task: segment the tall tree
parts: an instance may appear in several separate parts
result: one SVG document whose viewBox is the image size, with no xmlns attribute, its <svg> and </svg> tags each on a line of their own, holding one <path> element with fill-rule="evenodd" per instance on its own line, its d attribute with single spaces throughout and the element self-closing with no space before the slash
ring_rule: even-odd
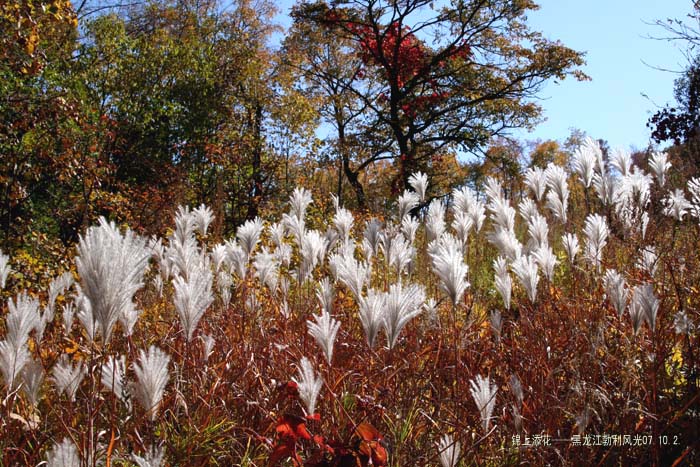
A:
<svg viewBox="0 0 700 467">
<path fill-rule="evenodd" d="M 362 126 L 362 143 L 369 151 L 359 167 L 390 157 L 397 168 L 396 189 L 406 186 L 409 175 L 417 169 L 429 169 L 431 155 L 457 149 L 470 151 L 483 146 L 493 136 L 506 133 L 510 129 L 531 126 L 539 117 L 542 109 L 533 101 L 544 82 L 553 78 L 562 79 L 572 74 L 579 79 L 587 78 L 576 67 L 583 63 L 582 55 L 531 30 L 526 23 L 526 13 L 538 7 L 530 0 L 465 1 L 456 0 L 439 7 L 434 1 L 386 2 L 375 0 L 354 0 L 341 2 L 302 4 L 296 19 L 326 29 L 330 40 L 348 42 L 363 64 L 358 73 L 339 74 L 333 77 L 341 83 L 338 88 L 351 92 L 367 109 Z"/>
</svg>

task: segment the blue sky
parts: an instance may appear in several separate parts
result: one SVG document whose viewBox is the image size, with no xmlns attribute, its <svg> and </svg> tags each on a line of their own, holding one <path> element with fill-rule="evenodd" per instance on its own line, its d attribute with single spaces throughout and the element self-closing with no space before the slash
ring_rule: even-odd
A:
<svg viewBox="0 0 700 467">
<path fill-rule="evenodd" d="M 532 28 L 541 32 L 549 39 L 560 40 L 567 46 L 586 53 L 586 63 L 582 70 L 593 79 L 588 82 L 579 82 L 571 78 L 558 83 L 550 82 L 543 89 L 539 103 L 544 109 L 545 120 L 532 132 L 518 131 L 513 135 L 524 140 L 547 139 L 564 140 L 573 128 L 581 129 L 594 138 L 604 138 L 612 147 L 645 148 L 649 142 L 649 132 L 645 125 L 649 117 L 660 107 L 673 101 L 673 82 L 677 75 L 671 72 L 657 70 L 652 67 L 681 71 L 685 66 L 685 59 L 680 49 L 668 42 L 649 39 L 648 36 L 660 36 L 665 33 L 658 27 L 648 24 L 658 19 L 683 18 L 692 10 L 692 2 L 687 0 L 539 0 L 540 9 L 529 14 L 528 21 Z M 288 12 L 293 0 L 277 2 L 280 9 L 278 21 L 285 26 L 289 24 Z"/>
</svg>

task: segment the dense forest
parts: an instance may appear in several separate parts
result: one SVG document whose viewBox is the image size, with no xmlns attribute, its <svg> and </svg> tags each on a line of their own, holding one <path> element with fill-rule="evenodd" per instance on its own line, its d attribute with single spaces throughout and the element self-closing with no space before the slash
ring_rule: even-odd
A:
<svg viewBox="0 0 700 467">
<path fill-rule="evenodd" d="M 676 103 L 659 109 L 647 122 L 653 136 L 648 148 L 630 153 L 574 129 L 559 140 L 522 142 L 511 135 L 541 123 L 540 91 L 551 80 L 586 80 L 584 53 L 529 27 L 527 14 L 538 8 L 534 0 L 303 1 L 288 5 L 289 22 L 281 26 L 275 2 L 242 0 L 108 1 L 23 0 L 0 3 L 0 461 L 0 465 L 104 466 L 235 465 L 247 466 L 574 465 L 698 465 L 700 430 L 700 65 L 695 55 L 700 39 L 700 6 L 685 20 L 658 22 L 661 29 L 688 47 L 689 65 L 674 83 Z"/>
</svg>

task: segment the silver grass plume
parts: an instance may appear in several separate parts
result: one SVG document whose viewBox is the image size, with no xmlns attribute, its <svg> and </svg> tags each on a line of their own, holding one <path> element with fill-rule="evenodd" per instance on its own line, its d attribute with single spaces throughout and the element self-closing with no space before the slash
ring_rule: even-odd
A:
<svg viewBox="0 0 700 467">
<path fill-rule="evenodd" d="M 602 251 L 607 243 L 607 239 L 609 235 L 609 230 L 606 222 L 604 218 L 598 214 L 589 214 L 585 221 L 584 230 L 584 234 L 586 237 L 585 252 L 585 256 L 590 263 L 600 272 L 601 264 L 603 256 Z"/>
<path fill-rule="evenodd" d="M 549 227 L 546 218 L 538 213 L 534 213 L 530 219 L 528 226 L 528 232 L 529 238 L 528 249 L 531 251 L 537 250 L 543 247 L 547 247 L 548 243 Z"/>
<path fill-rule="evenodd" d="M 66 272 L 52 280 L 49 286 L 48 301 L 46 312 L 46 318 L 47 322 L 52 321 L 55 313 L 55 303 L 58 296 L 62 295 L 72 286 L 74 281 L 71 272 Z"/>
<path fill-rule="evenodd" d="M 377 255 L 379 251 L 379 245 L 382 234 L 382 224 L 377 218 L 372 218 L 366 222 L 363 234 L 364 239 L 363 244 L 366 243 L 369 247 L 367 254 L 368 258 Z"/>
<path fill-rule="evenodd" d="M 0 342 L 0 370 L 7 387 L 8 393 L 14 389 L 20 373 L 29 362 L 31 358 L 26 343 L 17 346 L 6 339 Z"/>
<path fill-rule="evenodd" d="M 303 220 L 305 216 L 307 208 L 312 202 L 312 196 L 310 192 L 304 188 L 296 187 L 293 192 L 289 199 L 290 213 L 299 220 Z"/>
<path fill-rule="evenodd" d="M 31 406 L 35 407 L 39 404 L 41 386 L 44 380 L 44 370 L 40 362 L 30 359 L 24 367 L 21 374 L 22 378 L 22 390 Z"/>
<path fill-rule="evenodd" d="M 105 364 L 101 365 L 101 383 L 106 390 L 111 392 L 120 400 L 130 407 L 129 400 L 124 385 L 126 374 L 126 370 L 125 355 L 118 356 L 120 357 L 109 356 Z"/>
<path fill-rule="evenodd" d="M 442 467 L 456 467 L 460 456 L 461 448 L 459 441 L 453 440 L 452 436 L 448 434 L 444 434 L 441 438 L 438 444 L 438 448 L 440 461 Z"/>
<path fill-rule="evenodd" d="M 660 303 L 659 299 L 654 295 L 653 286 L 649 283 L 637 286 L 633 289 L 630 307 L 630 314 L 633 323 L 635 334 L 637 334 L 641 325 L 642 319 L 646 321 L 653 333 L 655 330 L 657 313 Z"/>
<path fill-rule="evenodd" d="M 292 214 L 284 213 L 282 216 L 282 223 L 287 232 L 294 236 L 295 241 L 299 244 L 306 231 L 306 226 L 304 217 L 300 218 Z"/>
<path fill-rule="evenodd" d="M 218 273 L 230 266 L 230 264 L 226 246 L 225 244 L 216 244 L 212 249 L 210 253 L 210 257 L 212 262 L 214 266 L 214 271 Z"/>
<path fill-rule="evenodd" d="M 216 341 L 211 335 L 200 335 L 200 339 L 202 340 L 203 346 L 203 357 L 204 361 L 208 361 L 209 358 L 213 352 Z"/>
<path fill-rule="evenodd" d="M 496 385 L 491 383 L 490 378 L 477 375 L 474 379 L 470 380 L 470 392 L 479 411 L 484 432 L 488 432 L 492 416 L 495 406 L 496 395 L 498 390 Z"/>
<path fill-rule="evenodd" d="M 246 221 L 244 224 L 239 227 L 236 233 L 236 237 L 238 240 L 241 247 L 245 253 L 247 258 L 250 258 L 256 247 L 259 241 L 264 228 L 262 220 L 257 217 L 255 219 Z"/>
<path fill-rule="evenodd" d="M 576 234 L 572 233 L 565 233 L 562 237 L 562 244 L 569 260 L 570 264 L 574 263 L 576 257 L 580 250 L 579 242 Z"/>
<path fill-rule="evenodd" d="M 397 204 L 398 216 L 400 220 L 402 220 L 407 217 L 412 210 L 419 205 L 420 200 L 419 195 L 411 191 L 405 190 L 402 195 L 398 197 Z"/>
<path fill-rule="evenodd" d="M 565 224 L 567 220 L 568 201 L 569 193 L 567 178 L 567 174 L 563 168 L 554 164 L 550 164 L 546 170 L 547 185 L 549 189 L 546 197 L 547 201 L 547 206 L 554 215 L 558 218 L 561 223 Z"/>
<path fill-rule="evenodd" d="M 220 271 L 216 277 L 216 281 L 217 289 L 220 295 L 224 309 L 228 309 L 232 294 L 231 288 L 233 284 L 233 279 L 230 273 L 226 271 Z"/>
<path fill-rule="evenodd" d="M 466 186 L 453 189 L 452 194 L 453 209 L 455 216 L 459 212 L 464 213 L 470 217 L 472 221 L 472 226 L 477 233 L 481 230 L 484 221 L 486 217 L 485 213 L 486 209 L 485 205 L 479 200 L 473 190 Z"/>
<path fill-rule="evenodd" d="M 593 185 L 598 197 L 605 206 L 609 206 L 614 202 L 615 194 L 615 189 L 616 179 L 607 171 L 601 174 L 597 173 L 594 176 L 593 181 Z"/>
<path fill-rule="evenodd" d="M 515 209 L 513 209 L 508 200 L 503 194 L 501 184 L 495 178 L 487 177 L 485 191 L 489 200 L 487 208 L 490 213 L 492 222 L 498 227 L 504 230 L 513 231 L 515 226 Z"/>
<path fill-rule="evenodd" d="M 425 299 L 425 294 L 422 288 L 416 284 L 411 284 L 405 288 L 401 283 L 391 284 L 388 293 L 385 294 L 385 303 L 384 326 L 387 336 L 388 345 L 389 349 L 393 349 L 397 343 L 400 334 L 405 325 L 421 313 L 422 306 Z"/>
<path fill-rule="evenodd" d="M 426 198 L 426 194 L 428 186 L 428 176 L 422 172 L 418 172 L 411 175 L 408 180 L 409 184 L 418 195 L 421 202 L 425 202 Z"/>
<path fill-rule="evenodd" d="M 263 247 L 256 255 L 253 262 L 253 265 L 255 269 L 255 275 L 262 284 L 268 287 L 271 292 L 275 292 L 277 288 L 279 277 L 279 261 L 277 255 L 268 251 L 266 247 Z"/>
<path fill-rule="evenodd" d="M 411 263 L 415 254 L 415 248 L 400 234 L 392 237 L 387 233 L 384 237 L 384 241 L 380 244 L 384 254 L 388 267 L 394 267 L 399 275 L 403 272 L 406 267 Z"/>
<path fill-rule="evenodd" d="M 78 285 L 78 287 L 75 302 L 77 306 L 77 315 L 78 319 L 85 329 L 90 342 L 93 342 L 97 333 L 97 324 L 92 311 L 90 302 L 84 295 Z"/>
<path fill-rule="evenodd" d="M 317 265 L 324 260 L 326 252 L 327 246 L 325 239 L 318 231 L 309 229 L 301 239 L 300 252 L 302 259 L 299 270 L 299 275 L 298 279 L 300 284 L 305 283 L 311 276 Z"/>
<path fill-rule="evenodd" d="M 184 331 L 187 337 L 187 342 L 191 341 L 197 326 L 204 313 L 214 300 L 212 289 L 213 278 L 208 257 L 203 256 L 199 264 L 191 266 L 192 270 L 188 271 L 188 280 L 179 275 L 173 279 L 174 293 L 174 304 Z"/>
<path fill-rule="evenodd" d="M 543 245 L 532 252 L 532 255 L 538 265 L 542 270 L 545 276 L 550 283 L 553 280 L 555 267 L 558 262 L 557 258 L 549 245 Z"/>
<path fill-rule="evenodd" d="M 76 393 L 87 371 L 82 361 L 81 361 L 76 365 L 72 365 L 66 355 L 64 354 L 55 365 L 52 372 L 53 374 L 53 381 L 59 393 L 65 393 L 69 400 L 74 401 Z"/>
<path fill-rule="evenodd" d="M 232 272 L 241 280 L 245 280 L 248 270 L 248 256 L 242 247 L 234 240 L 227 240 L 225 243 L 229 263 L 231 264 Z"/>
<path fill-rule="evenodd" d="M 624 177 L 630 174 L 632 167 L 632 161 L 631 154 L 627 150 L 620 148 L 614 148 L 610 160 L 611 165 Z"/>
<path fill-rule="evenodd" d="M 454 215 L 452 223 L 452 227 L 457 237 L 460 241 L 464 250 L 467 247 L 469 234 L 474 224 L 473 222 L 473 218 L 466 213 L 462 211 L 457 211 Z"/>
<path fill-rule="evenodd" d="M 333 221 L 335 227 L 340 237 L 345 242 L 349 241 L 354 221 L 354 217 L 350 211 L 344 208 L 339 208 L 336 212 Z"/>
<path fill-rule="evenodd" d="M 622 222 L 628 235 L 637 232 L 644 236 L 649 218 L 648 213 L 645 211 L 650 203 L 650 197 L 652 180 L 650 176 L 634 166 L 630 174 L 621 178 L 616 185 L 614 197 L 615 212 L 617 216 Z"/>
<path fill-rule="evenodd" d="M 493 266 L 495 274 L 495 286 L 503 301 L 505 309 L 509 310 L 511 304 L 512 284 L 512 280 L 508 272 L 507 260 L 503 257 L 499 256 L 493 262 Z"/>
<path fill-rule="evenodd" d="M 401 225 L 401 231 L 407 241 L 412 244 L 415 240 L 416 234 L 419 227 L 420 223 L 417 219 L 410 216 L 404 216 Z"/>
<path fill-rule="evenodd" d="M 163 465 L 164 453 L 162 447 L 157 447 L 153 446 L 147 450 L 143 457 L 135 454 L 131 455 L 132 459 L 137 465 L 139 467 L 160 467 Z"/>
<path fill-rule="evenodd" d="M 532 167 L 527 170 L 524 175 L 525 179 L 525 183 L 532 193 L 537 201 L 541 201 L 546 189 L 546 177 L 545 172 L 542 168 L 536 167 Z"/>
<path fill-rule="evenodd" d="M 69 438 L 65 438 L 60 444 L 54 444 L 53 448 L 47 452 L 46 459 L 46 467 L 80 467 L 81 463 L 76 446 L 73 443 Z"/>
<path fill-rule="evenodd" d="M 317 399 L 323 384 L 323 380 L 320 375 L 316 377 L 312 364 L 306 357 L 303 356 L 298 367 L 298 378 L 293 378 L 293 381 L 297 383 L 300 398 L 305 406 L 306 414 L 311 415 L 315 413 Z"/>
<path fill-rule="evenodd" d="M 533 200 L 529 198 L 525 198 L 519 203 L 518 208 L 519 213 L 522 218 L 526 223 L 530 224 L 533 220 L 539 213 L 537 206 Z"/>
<path fill-rule="evenodd" d="M 336 254 L 331 256 L 330 261 L 334 266 L 338 280 L 347 286 L 358 301 L 361 297 L 363 288 L 369 281 L 370 275 L 370 268 L 366 263 L 359 261 L 352 257 Z"/>
<path fill-rule="evenodd" d="M 91 305 L 90 309 L 99 328 L 105 343 L 109 342 L 114 325 L 127 307 L 133 307 L 132 299 L 134 294 L 143 286 L 143 276 L 147 267 L 150 254 L 145 245 L 145 240 L 137 236 L 129 228 L 123 236 L 113 223 L 109 223 L 101 217 L 99 226 L 90 228 L 79 240 L 76 262 L 78 272 L 81 278 L 83 293 Z"/>
<path fill-rule="evenodd" d="M 13 389 L 22 370 L 30 361 L 30 356 L 27 344 L 29 333 L 42 325 L 38 310 L 39 304 L 38 300 L 29 297 L 24 292 L 8 302 L 8 313 L 5 319 L 6 334 L 4 340 L 0 342 L 0 370 L 1 371 L 9 393 Z"/>
<path fill-rule="evenodd" d="M 369 348 L 374 348 L 379 331 L 383 325 L 385 312 L 385 302 L 386 298 L 384 294 L 373 289 L 369 289 L 366 297 L 358 297 L 359 311 L 359 316 L 365 335 Z"/>
<path fill-rule="evenodd" d="M 428 206 L 428 210 L 425 221 L 425 225 L 428 243 L 441 237 L 446 230 L 445 215 L 445 208 L 443 202 L 439 199 L 433 199 Z"/>
<path fill-rule="evenodd" d="M 513 272 L 519 280 L 526 292 L 531 302 L 534 303 L 536 298 L 537 286 L 539 281 L 538 268 L 537 264 L 532 255 L 522 255 L 511 263 L 511 268 Z"/>
<path fill-rule="evenodd" d="M 198 208 L 194 209 L 191 214 L 192 215 L 193 223 L 195 227 L 199 232 L 202 236 L 206 236 L 209 227 L 214 218 L 213 212 L 207 205 L 201 204 Z"/>
<path fill-rule="evenodd" d="M 665 207 L 664 212 L 665 215 L 671 217 L 680 223 L 688 210 L 692 208 L 692 206 L 690 202 L 685 198 L 683 191 L 679 189 L 675 189 L 672 193 L 670 191 L 663 201 Z"/>
<path fill-rule="evenodd" d="M 492 310 L 489 314 L 490 321 L 490 325 L 496 341 L 496 343 L 500 343 L 500 339 L 503 321 L 502 320 L 502 315 L 499 310 Z"/>
<path fill-rule="evenodd" d="M 319 282 L 316 291 L 316 295 L 320 303 L 322 312 L 332 313 L 333 304 L 334 296 L 334 290 L 333 285 L 328 277 L 323 277 Z"/>
<path fill-rule="evenodd" d="M 136 381 L 132 383 L 131 388 L 133 394 L 145 410 L 151 414 L 151 420 L 155 420 L 159 406 L 169 379 L 168 365 L 170 358 L 167 354 L 155 346 L 151 346 L 146 353 L 143 349 L 139 350 L 139 362 L 134 365 L 134 372 L 136 376 Z"/>
<path fill-rule="evenodd" d="M 321 349 L 329 365 L 331 364 L 334 346 L 338 331 L 340 327 L 340 322 L 332 318 L 330 314 L 324 310 L 320 315 L 314 315 L 315 322 L 308 320 L 307 325 L 309 334 L 314 338 Z"/>
<path fill-rule="evenodd" d="M 579 174 L 582 182 L 586 188 L 589 188 L 592 182 L 595 171 L 595 167 L 598 160 L 598 153 L 602 152 L 597 142 L 589 137 L 585 139 L 583 144 L 575 151 L 573 163 L 574 170 Z"/>
<path fill-rule="evenodd" d="M 0 291 L 5 288 L 6 282 L 8 276 L 11 271 L 11 267 L 9 265 L 9 256 L 4 254 L 0 248 Z"/>
<path fill-rule="evenodd" d="M 503 256 L 512 261 L 520 257 L 522 253 L 522 245 L 517 239 L 513 230 L 507 230 L 500 227 L 496 227 L 495 231 L 491 232 L 487 235 L 488 241 L 498 249 L 500 255 Z"/>
<path fill-rule="evenodd" d="M 608 299 L 613 306 L 618 316 L 621 318 L 627 306 L 629 291 L 622 275 L 614 269 L 610 269 L 606 271 L 603 281 L 606 293 Z"/>
<path fill-rule="evenodd" d="M 679 310 L 674 317 L 674 329 L 677 334 L 685 334 L 689 335 L 691 333 L 695 330 L 695 326 L 685 311 Z"/>
<path fill-rule="evenodd" d="M 438 242 L 437 248 L 431 255 L 433 270 L 440 279 L 440 286 L 450 299 L 454 306 L 461 301 L 462 296 L 470 284 L 467 280 L 467 276 L 469 268 L 463 261 L 463 253 L 461 243 L 456 240 L 453 236 L 448 235 Z"/>
<path fill-rule="evenodd" d="M 665 180 L 666 174 L 668 170 L 671 166 L 671 164 L 668 160 L 667 154 L 662 152 L 654 152 L 651 157 L 649 161 L 649 166 L 654 173 L 659 184 L 662 188 L 665 184 Z"/>
</svg>

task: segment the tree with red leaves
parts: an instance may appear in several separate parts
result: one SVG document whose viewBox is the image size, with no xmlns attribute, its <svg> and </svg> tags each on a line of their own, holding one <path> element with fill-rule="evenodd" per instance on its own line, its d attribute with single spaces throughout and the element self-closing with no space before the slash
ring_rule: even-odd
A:
<svg viewBox="0 0 700 467">
<path fill-rule="evenodd" d="M 551 78 L 563 79 L 570 75 L 580 79 L 588 78 L 577 68 L 583 63 L 582 55 L 529 29 L 525 22 L 527 12 L 538 7 L 530 0 L 454 1 L 442 6 L 427 0 L 392 2 L 373 0 L 354 0 L 341 2 L 302 3 L 292 12 L 297 24 L 313 24 L 326 30 L 326 40 L 351 43 L 348 52 L 364 65 L 339 87 L 363 104 L 362 124 L 357 125 L 355 138 L 363 149 L 363 158 L 357 161 L 358 170 L 382 159 L 393 159 L 397 170 L 395 185 L 396 191 L 406 186 L 409 175 L 418 169 L 429 171 L 432 156 L 458 150 L 479 151 L 492 136 L 504 134 L 511 129 L 531 126 L 540 118 L 541 108 L 533 101 L 543 84 Z"/>
</svg>

